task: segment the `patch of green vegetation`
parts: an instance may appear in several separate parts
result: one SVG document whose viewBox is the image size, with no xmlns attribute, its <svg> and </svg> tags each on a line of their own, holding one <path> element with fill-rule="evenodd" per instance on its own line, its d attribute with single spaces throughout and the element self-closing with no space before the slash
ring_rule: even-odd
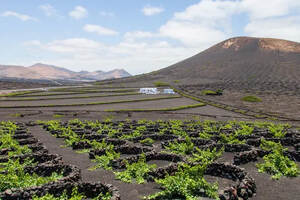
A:
<svg viewBox="0 0 300 200">
<path fill-rule="evenodd" d="M 251 102 L 261 102 L 262 101 L 261 98 L 254 96 L 246 96 L 241 99 L 242 101 Z"/>
<path fill-rule="evenodd" d="M 25 116 L 19 113 L 13 113 L 15 114 L 10 114 L 11 117 L 17 117 L 15 118 L 23 117 Z"/>
<path fill-rule="evenodd" d="M 91 141 L 93 142 L 88 141 L 89 144 L 91 145 L 92 149 L 98 150 L 109 149 L 113 149 L 114 146 L 111 144 L 106 143 L 106 141 L 104 138 L 101 142 L 97 142 L 96 140 Z"/>
<path fill-rule="evenodd" d="M 149 138 L 145 138 L 145 139 L 140 141 L 140 143 L 141 143 L 147 146 L 152 146 L 155 142 L 153 139 Z"/>
<path fill-rule="evenodd" d="M 188 160 L 191 162 L 204 163 L 211 163 L 217 159 L 217 158 L 221 157 L 224 151 L 224 147 L 218 151 L 217 150 L 215 147 L 213 150 L 208 149 L 206 150 L 202 150 L 196 147 L 195 148 L 195 154 L 194 152 L 190 158 L 189 156 Z"/>
<path fill-rule="evenodd" d="M 29 187 L 43 185 L 43 184 L 57 180 L 63 177 L 62 175 L 56 173 L 52 173 L 51 175 L 47 177 L 43 177 L 39 176 L 36 174 L 30 174 L 25 171 L 25 167 L 32 164 L 32 162 L 27 160 L 27 161 L 21 164 L 18 159 L 16 160 L 9 159 L 7 163 L 3 164 L 0 170 L 0 191 L 2 192 L 6 190 L 6 189 L 17 188 L 27 188 Z"/>
<path fill-rule="evenodd" d="M 54 113 L 53 118 L 61 118 L 65 116 L 61 114 L 60 114 L 55 114 Z"/>
<path fill-rule="evenodd" d="M 179 80 L 175 80 L 172 82 L 176 83 L 180 83 L 180 81 Z"/>
<path fill-rule="evenodd" d="M 263 139 L 261 141 L 261 148 L 265 150 L 271 151 L 271 153 L 263 157 L 264 163 L 258 164 L 256 165 L 258 169 L 259 172 L 264 172 L 268 173 L 272 175 L 272 179 L 278 180 L 282 176 L 292 177 L 296 177 L 300 175 L 300 170 L 297 164 L 286 156 L 285 157 L 284 153 L 287 149 L 283 147 L 280 143 L 276 143 L 271 141 L 267 141 Z"/>
<path fill-rule="evenodd" d="M 202 95 L 216 95 L 218 94 L 214 91 L 210 90 L 204 90 L 200 93 L 202 93 Z"/>
<path fill-rule="evenodd" d="M 229 134 L 221 133 L 220 135 L 221 139 L 220 137 L 220 142 L 226 144 L 245 144 L 246 142 L 246 140 L 242 140 L 242 141 L 237 138 L 238 135 L 236 134 Z"/>
<path fill-rule="evenodd" d="M 122 181 L 128 183 L 132 183 L 135 179 L 136 183 L 141 184 L 145 183 L 145 179 L 148 173 L 157 167 L 155 164 L 150 165 L 146 163 L 146 159 L 145 154 L 141 154 L 139 159 L 138 162 L 137 162 L 130 164 L 129 164 L 127 160 L 125 160 L 126 166 L 126 170 L 119 172 L 115 172 L 116 178 Z"/>
<path fill-rule="evenodd" d="M 251 135 L 253 133 L 254 129 L 254 127 L 242 122 L 239 123 L 240 127 L 240 128 L 234 131 L 236 135 Z"/>
<path fill-rule="evenodd" d="M 215 199 L 219 199 L 218 196 L 218 188 L 217 184 L 210 184 L 204 179 L 204 175 L 207 165 L 204 164 L 200 165 L 191 166 L 186 164 L 182 164 L 177 172 L 172 176 L 168 175 L 163 179 L 156 179 L 155 182 L 160 185 L 161 188 L 163 188 L 163 191 L 157 193 L 149 196 L 144 199 L 167 200 L 181 199 L 190 200 L 198 200 L 200 197 L 205 196 Z"/>
<path fill-rule="evenodd" d="M 155 87 L 162 87 L 169 86 L 169 84 L 165 82 L 157 81 L 153 83 Z"/>
<path fill-rule="evenodd" d="M 267 118 L 267 116 L 259 114 L 255 114 L 254 117 L 262 119 L 265 118 Z"/>
<path fill-rule="evenodd" d="M 128 139 L 135 138 L 141 136 L 142 136 L 143 133 L 147 130 L 146 126 L 140 126 L 138 127 L 134 130 L 130 133 L 132 134 L 125 134 L 119 137 L 121 139 Z"/>
<path fill-rule="evenodd" d="M 269 124 L 268 129 L 274 136 L 274 137 L 278 138 L 282 138 L 285 137 L 286 133 L 287 133 L 285 129 L 288 127 L 286 124 L 275 124 L 271 123 L 273 124 Z"/>
<path fill-rule="evenodd" d="M 14 139 L 13 138 L 11 134 L 4 134 L 2 135 L 0 130 L 0 136 L 1 134 L 0 141 L 0 149 L 10 149 L 12 150 L 8 152 L 8 155 L 9 157 L 17 155 L 21 155 L 28 154 L 32 152 L 31 149 L 29 149 L 27 145 L 22 145 L 24 146 L 19 145 L 19 143 Z"/>
<path fill-rule="evenodd" d="M 187 155 L 191 154 L 194 150 L 194 144 L 191 139 L 190 137 L 186 136 L 185 140 L 184 142 L 180 142 L 174 141 L 176 142 L 170 142 L 166 147 L 165 145 L 165 149 L 177 154 L 186 155 Z"/>
<path fill-rule="evenodd" d="M 111 160 L 112 162 L 115 158 L 116 159 L 120 158 L 120 153 L 115 152 L 113 148 L 113 146 L 109 146 L 106 150 L 104 155 L 100 156 L 95 156 L 95 159 L 93 161 L 97 163 L 94 167 L 90 168 L 90 170 L 94 170 L 99 168 L 103 168 L 107 170 L 112 170 Z"/>
<path fill-rule="evenodd" d="M 55 196 L 51 194 L 47 194 L 43 196 L 39 197 L 38 196 L 34 196 L 32 200 L 81 200 L 86 199 L 88 198 L 84 195 L 80 193 L 79 194 L 78 188 L 73 188 L 72 193 L 71 195 L 68 195 L 66 189 L 63 194 L 58 197 L 55 197 Z M 100 194 L 96 197 L 91 200 L 100 200 L 98 199 L 105 200 L 110 200 L 112 196 L 112 194 L 108 192 L 104 194 Z"/>
<path fill-rule="evenodd" d="M 32 152 L 31 149 L 29 149 L 27 145 L 20 145 L 17 140 L 13 138 L 13 136 L 18 127 L 15 123 L 9 121 L 7 122 L 1 122 L 0 125 L 0 150 L 5 149 L 10 149 L 10 151 L 8 153 L 8 157 L 12 157 L 12 156 L 28 154 Z"/>
</svg>

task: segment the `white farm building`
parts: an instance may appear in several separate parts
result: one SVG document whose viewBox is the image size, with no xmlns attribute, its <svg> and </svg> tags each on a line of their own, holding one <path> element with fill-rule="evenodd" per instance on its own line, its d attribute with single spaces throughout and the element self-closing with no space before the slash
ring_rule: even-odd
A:
<svg viewBox="0 0 300 200">
<path fill-rule="evenodd" d="M 174 90 L 172 89 L 164 89 L 163 92 L 165 94 L 175 94 Z"/>
<path fill-rule="evenodd" d="M 139 92 L 143 94 L 159 94 L 160 93 L 157 88 L 140 88 L 140 91 Z"/>
</svg>

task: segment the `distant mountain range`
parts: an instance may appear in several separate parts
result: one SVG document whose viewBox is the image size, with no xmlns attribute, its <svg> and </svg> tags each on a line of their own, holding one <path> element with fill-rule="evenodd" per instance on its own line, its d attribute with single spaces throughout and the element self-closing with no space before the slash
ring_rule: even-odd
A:
<svg viewBox="0 0 300 200">
<path fill-rule="evenodd" d="M 28 67 L 19 66 L 5 65 L 0 65 L 0 79 L 3 78 L 27 79 L 30 80 L 60 80 L 81 81 L 85 81 L 100 80 L 120 78 L 131 76 L 128 72 L 123 69 L 115 69 L 107 72 L 101 71 L 90 72 L 86 71 L 76 72 L 60 67 L 39 63 Z"/>
</svg>

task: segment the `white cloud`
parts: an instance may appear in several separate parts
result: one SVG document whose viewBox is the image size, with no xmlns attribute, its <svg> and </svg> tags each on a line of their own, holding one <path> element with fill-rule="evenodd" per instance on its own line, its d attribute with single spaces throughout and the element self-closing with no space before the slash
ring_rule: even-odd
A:
<svg viewBox="0 0 300 200">
<path fill-rule="evenodd" d="M 242 1 L 241 2 L 241 10 L 247 12 L 249 15 L 251 19 L 259 19 L 271 17 L 277 17 L 287 15 L 293 10 L 298 10 L 299 13 L 300 5 L 300 1 L 298 0 L 248 0 L 244 0 Z"/>
<path fill-rule="evenodd" d="M 296 41 L 300 42 L 300 0 L 266 0 L 262 1 L 258 0 L 243 0 L 241 3 L 241 10 L 249 15 L 250 18 L 249 21 L 244 28 L 245 33 L 250 36 L 259 37 L 268 37 L 284 39 Z"/>
<path fill-rule="evenodd" d="M 113 17 L 116 15 L 112 12 L 101 11 L 99 14 L 104 17 Z"/>
<path fill-rule="evenodd" d="M 91 40 L 84 38 L 69 38 L 71 39 L 60 40 L 56 40 L 47 44 L 42 46 L 43 48 L 54 52 L 61 53 L 79 53 L 90 52 L 98 49 L 103 46 L 101 43 Z"/>
<path fill-rule="evenodd" d="M 124 39 L 127 41 L 134 41 L 140 39 L 147 39 L 157 37 L 159 37 L 159 35 L 151 32 L 141 31 L 134 31 L 132 32 L 126 32 L 124 35 Z"/>
<path fill-rule="evenodd" d="M 164 36 L 179 40 L 180 41 L 187 47 L 198 47 L 200 51 L 219 41 L 223 40 L 227 38 L 226 34 L 220 30 L 209 27 L 203 26 L 189 22 L 170 21 L 165 25 L 160 28 L 160 33 Z"/>
<path fill-rule="evenodd" d="M 111 29 L 110 29 L 97 25 L 88 24 L 86 25 L 85 25 L 83 29 L 87 32 L 94 33 L 96 33 L 100 35 L 116 35 L 119 33 L 115 31 Z"/>
<path fill-rule="evenodd" d="M 88 12 L 84 7 L 80 6 L 76 6 L 70 13 L 69 11 L 69 16 L 75 19 L 79 19 L 84 18 L 88 15 Z"/>
<path fill-rule="evenodd" d="M 11 17 L 9 16 L 15 17 L 23 21 L 28 21 L 32 20 L 33 21 L 37 21 L 37 19 L 28 15 L 22 14 L 15 12 L 11 11 L 7 11 L 1 14 L 3 15 L 0 16 L 7 17 Z"/>
<path fill-rule="evenodd" d="M 150 16 L 162 13 L 164 10 L 164 9 L 160 7 L 156 7 L 148 5 L 149 6 L 145 6 L 142 10 L 142 12 L 145 14 L 143 15 Z"/>
<path fill-rule="evenodd" d="M 292 17 L 276 18 L 257 20 L 254 20 L 249 23 L 245 28 L 245 32 L 251 36 L 258 37 L 268 37 L 286 39 L 300 42 L 300 16 L 296 17 Z"/>
<path fill-rule="evenodd" d="M 211 45 L 224 39 L 231 35 L 231 19 L 232 17 L 238 9 L 238 5 L 237 2 L 229 1 L 223 1 L 203 0 L 198 3 L 187 8 L 182 12 L 175 13 L 173 18 L 167 22 L 167 23 L 160 27 L 160 34 L 163 36 L 169 37 L 180 41 L 188 47 L 198 47 L 199 49 L 203 49 L 207 48 Z"/>
<path fill-rule="evenodd" d="M 57 11 L 53 6 L 49 4 L 44 4 L 46 5 L 42 5 L 38 7 L 43 11 L 46 16 L 53 16 L 57 15 Z"/>
</svg>

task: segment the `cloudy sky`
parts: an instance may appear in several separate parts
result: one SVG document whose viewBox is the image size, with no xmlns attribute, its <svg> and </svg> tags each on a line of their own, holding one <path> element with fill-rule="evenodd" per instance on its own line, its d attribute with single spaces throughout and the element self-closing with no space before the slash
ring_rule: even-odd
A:
<svg viewBox="0 0 300 200">
<path fill-rule="evenodd" d="M 0 64 L 6 64 L 23 65 L 27 66 L 39 62 L 61 66 L 76 71 L 85 70 L 89 71 L 100 70 L 108 71 L 114 68 L 123 68 L 133 74 L 145 73 L 165 67 L 195 54 L 215 44 L 231 37 L 240 36 L 270 37 L 291 40 L 300 42 L 300 0 L 152 0 L 22 0 L 0 0 Z"/>
</svg>

